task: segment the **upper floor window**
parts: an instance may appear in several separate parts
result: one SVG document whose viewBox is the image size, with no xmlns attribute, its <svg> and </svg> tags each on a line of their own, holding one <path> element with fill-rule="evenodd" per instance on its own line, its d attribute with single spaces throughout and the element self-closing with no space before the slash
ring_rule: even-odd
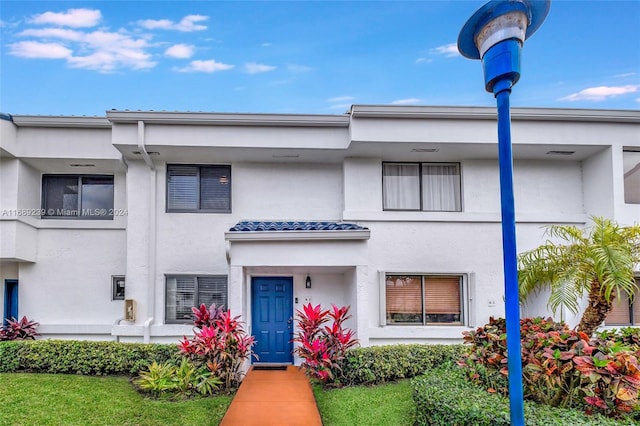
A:
<svg viewBox="0 0 640 426">
<path fill-rule="evenodd" d="M 42 175 L 42 208 L 44 218 L 70 218 L 93 219 L 113 219 L 114 201 L 114 177 L 107 175 Z"/>
<path fill-rule="evenodd" d="M 387 275 L 385 284 L 386 304 L 386 324 L 424 325 L 437 324 L 462 324 L 463 308 L 462 298 L 463 294 L 463 277 L 458 275 L 451 276 L 429 275 Z"/>
<path fill-rule="evenodd" d="M 640 151 L 632 150 L 629 148 L 625 148 L 623 152 L 624 176 L 624 195 L 625 203 L 632 204 L 640 204 Z"/>
<path fill-rule="evenodd" d="M 461 211 L 461 190 L 460 167 L 459 163 L 383 163 L 383 210 L 442 211 Z"/>
<path fill-rule="evenodd" d="M 167 323 L 172 323 L 191 322 L 193 317 L 192 307 L 197 307 L 204 303 L 207 307 L 213 304 L 217 306 L 227 307 L 227 276 L 222 275 L 214 276 L 175 275 L 166 277 L 165 319 Z"/>
<path fill-rule="evenodd" d="M 628 326 L 636 326 L 640 325 L 640 290 L 636 289 L 633 299 L 629 295 L 621 293 L 620 298 L 613 301 L 612 305 L 612 309 L 607 316 L 605 320 L 605 325 Z M 640 285 L 640 279 L 637 279 L 637 284 Z"/>
<path fill-rule="evenodd" d="M 167 165 L 167 212 L 206 212 L 231 213 L 231 165 L 209 165 L 205 166 L 193 165 Z"/>
</svg>

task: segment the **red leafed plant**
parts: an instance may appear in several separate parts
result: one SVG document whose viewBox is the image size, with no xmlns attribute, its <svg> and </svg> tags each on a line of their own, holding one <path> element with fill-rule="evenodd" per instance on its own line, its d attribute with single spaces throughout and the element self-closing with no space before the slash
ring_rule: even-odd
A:
<svg viewBox="0 0 640 426">
<path fill-rule="evenodd" d="M 609 416 L 614 417 L 640 410 L 639 394 L 640 390 L 640 367 L 638 361 L 639 351 L 634 354 L 630 351 L 616 348 L 609 348 L 611 353 L 598 352 L 593 356 L 583 356 L 574 358 L 575 368 L 580 372 L 581 376 L 587 379 L 583 387 L 585 395 L 584 399 L 588 406 L 588 412 L 600 412 Z"/>
<path fill-rule="evenodd" d="M 238 316 L 233 317 L 230 311 L 212 305 L 209 309 L 203 304 L 198 308 L 192 308 L 194 315 L 194 337 L 190 339 L 185 336 L 179 345 L 180 351 L 185 354 L 197 365 L 206 365 L 210 372 L 221 379 L 226 389 L 230 390 L 238 386 L 242 378 L 242 364 L 250 355 L 255 340 L 253 336 L 247 335 Z"/>
<path fill-rule="evenodd" d="M 353 330 L 343 328 L 344 322 L 351 317 L 348 313 L 350 306 L 340 308 L 332 304 L 332 310 L 322 310 L 320 304 L 314 307 L 310 303 L 303 306 L 303 310 L 296 311 L 298 331 L 294 341 L 299 343 L 294 352 L 303 359 L 302 367 L 307 375 L 320 380 L 325 383 L 336 382 L 338 378 L 337 374 L 340 369 L 339 363 L 345 356 L 346 350 L 358 344 L 358 340 L 354 336 Z M 323 325 L 331 321 L 331 325 Z"/>
<path fill-rule="evenodd" d="M 39 323 L 34 321 L 28 320 L 26 316 L 23 316 L 19 321 L 14 318 L 6 320 L 6 325 L 0 328 L 0 341 L 15 340 L 35 340 L 36 336 L 40 335 L 37 331 Z"/>
<path fill-rule="evenodd" d="M 640 349 L 617 340 L 619 334 L 611 333 L 602 334 L 599 338 L 592 339 L 585 333 L 569 329 L 565 324 L 557 323 L 550 319 L 534 318 L 523 318 L 521 322 L 521 332 L 524 397 L 550 406 L 583 407 L 589 413 L 601 413 L 611 417 L 629 416 L 640 421 L 640 372 L 639 365 Z M 471 344 L 470 351 L 457 363 L 467 370 L 470 379 L 485 386 L 489 392 L 497 392 L 507 395 L 507 378 L 506 325 L 504 319 L 491 318 L 488 324 L 473 331 L 464 333 L 465 342 Z"/>
</svg>

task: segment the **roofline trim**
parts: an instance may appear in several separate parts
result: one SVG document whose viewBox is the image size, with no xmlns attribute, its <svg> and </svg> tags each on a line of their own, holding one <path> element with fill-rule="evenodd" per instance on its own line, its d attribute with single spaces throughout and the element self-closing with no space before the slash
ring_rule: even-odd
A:
<svg viewBox="0 0 640 426">
<path fill-rule="evenodd" d="M 52 116 L 30 115 L 11 115 L 13 123 L 19 127 L 43 127 L 86 128 L 110 128 L 111 124 L 106 118 L 102 117 L 74 116 Z"/>
<path fill-rule="evenodd" d="M 485 120 L 496 120 L 497 116 L 496 108 L 492 107 L 429 106 L 401 106 L 379 105 L 352 105 L 351 110 L 351 116 L 355 118 L 398 118 L 421 119 L 427 118 Z M 512 120 L 549 121 L 578 121 L 632 123 L 640 123 L 640 110 L 605 110 L 554 108 L 517 108 L 511 108 L 511 116 Z"/>
<path fill-rule="evenodd" d="M 225 239 L 232 242 L 235 241 L 296 241 L 319 240 L 368 240 L 370 237 L 370 230 L 364 229 L 362 230 L 351 230 L 347 231 L 343 230 L 321 231 L 303 230 L 305 231 L 231 231 L 225 232 Z"/>
<path fill-rule="evenodd" d="M 256 126 L 278 126 L 301 127 L 349 127 L 349 115 L 309 114 L 273 114 L 251 113 L 216 113 L 194 112 L 169 112 L 147 111 L 123 111 L 113 110 L 107 112 L 107 119 L 113 123 L 122 124 L 134 123 L 141 121 L 150 124 L 182 124 L 211 125 Z"/>
</svg>

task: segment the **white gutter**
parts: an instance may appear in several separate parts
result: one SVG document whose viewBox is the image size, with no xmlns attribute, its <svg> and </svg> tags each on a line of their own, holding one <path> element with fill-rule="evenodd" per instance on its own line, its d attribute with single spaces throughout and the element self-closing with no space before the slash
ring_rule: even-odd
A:
<svg viewBox="0 0 640 426">
<path fill-rule="evenodd" d="M 149 263 L 149 282 L 147 306 L 148 306 L 148 318 L 145 320 L 143 328 L 143 343 L 150 343 L 151 334 L 150 327 L 154 320 L 155 311 L 156 281 L 156 250 L 157 212 L 156 179 L 156 168 L 147 151 L 145 145 L 145 126 L 144 121 L 138 121 L 138 136 L 137 140 L 139 150 L 145 162 L 150 169 L 149 192 L 149 216 L 148 220 L 149 234 L 148 259 Z"/>
</svg>

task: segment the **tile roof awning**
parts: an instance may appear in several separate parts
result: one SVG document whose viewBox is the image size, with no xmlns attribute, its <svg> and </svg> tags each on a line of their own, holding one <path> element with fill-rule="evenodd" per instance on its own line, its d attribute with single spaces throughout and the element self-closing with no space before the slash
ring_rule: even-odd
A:
<svg viewBox="0 0 640 426">
<path fill-rule="evenodd" d="M 365 240 L 369 239 L 370 233 L 369 229 L 352 223 L 333 222 L 323 221 L 241 221 L 231 228 L 225 234 L 225 239 L 229 241 L 254 240 L 313 240 L 317 239 L 322 240 Z"/>
</svg>

